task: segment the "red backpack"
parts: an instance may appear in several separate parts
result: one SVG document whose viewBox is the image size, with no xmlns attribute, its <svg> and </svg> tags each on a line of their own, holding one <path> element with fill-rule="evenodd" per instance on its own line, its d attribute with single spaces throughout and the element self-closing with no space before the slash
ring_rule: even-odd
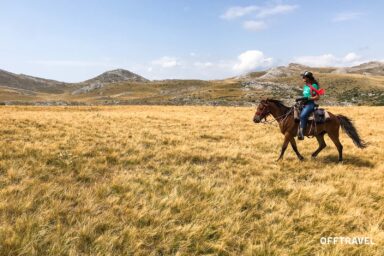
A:
<svg viewBox="0 0 384 256">
<path fill-rule="evenodd" d="M 325 90 L 322 88 L 318 90 L 311 85 L 313 84 L 308 84 L 306 85 L 310 87 L 310 94 L 313 95 L 312 93 L 313 91 L 317 93 L 319 95 L 323 95 L 325 94 Z"/>
</svg>

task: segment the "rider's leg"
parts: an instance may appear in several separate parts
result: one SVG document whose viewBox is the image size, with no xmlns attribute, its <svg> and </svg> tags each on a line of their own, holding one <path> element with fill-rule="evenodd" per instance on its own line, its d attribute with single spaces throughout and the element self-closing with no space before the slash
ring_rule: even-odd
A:
<svg viewBox="0 0 384 256">
<path fill-rule="evenodd" d="M 314 102 L 308 102 L 304 107 L 302 111 L 301 110 L 300 119 L 300 123 L 299 134 L 298 138 L 299 140 L 303 140 L 304 138 L 305 130 L 307 125 L 307 121 L 309 116 L 313 110 L 314 108 Z"/>
</svg>

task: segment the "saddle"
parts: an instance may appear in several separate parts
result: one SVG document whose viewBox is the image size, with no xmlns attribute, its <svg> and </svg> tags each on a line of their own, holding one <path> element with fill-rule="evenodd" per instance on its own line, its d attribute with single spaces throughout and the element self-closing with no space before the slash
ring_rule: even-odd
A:
<svg viewBox="0 0 384 256">
<path fill-rule="evenodd" d="M 330 118 L 329 114 L 326 110 L 322 108 L 317 108 L 320 106 L 316 104 L 315 103 L 315 108 L 313 112 L 309 115 L 308 120 L 309 122 L 314 121 L 318 124 L 324 123 Z M 300 116 L 301 108 L 300 108 L 296 106 L 294 108 L 294 118 L 295 122 L 300 122 Z"/>
</svg>

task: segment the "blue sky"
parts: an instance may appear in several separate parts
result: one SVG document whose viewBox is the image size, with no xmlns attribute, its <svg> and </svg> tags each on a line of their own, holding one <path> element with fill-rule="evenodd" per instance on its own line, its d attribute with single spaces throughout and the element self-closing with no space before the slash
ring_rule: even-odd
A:
<svg viewBox="0 0 384 256">
<path fill-rule="evenodd" d="M 316 66 L 349 66 L 372 60 L 384 60 L 384 33 L 382 33 L 384 1 L 331 0 L 319 1 L 305 1 L 293 0 L 289 1 L 171 0 L 100 0 L 96 1 L 84 0 L 17 0 L 0 0 L 0 69 L 63 81 L 72 82 L 82 81 L 108 70 L 119 68 L 127 69 L 151 79 L 180 78 L 218 79 L 294 62 Z"/>
</svg>

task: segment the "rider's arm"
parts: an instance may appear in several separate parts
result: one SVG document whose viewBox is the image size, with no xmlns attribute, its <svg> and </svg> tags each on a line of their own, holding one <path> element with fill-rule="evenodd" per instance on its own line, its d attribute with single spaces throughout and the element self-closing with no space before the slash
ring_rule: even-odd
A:
<svg viewBox="0 0 384 256">
<path fill-rule="evenodd" d="M 310 99 L 315 101 L 320 99 L 320 95 L 318 93 L 317 95 L 317 91 L 315 96 L 311 96 Z M 318 89 L 318 85 L 314 83 L 312 86 L 317 89 Z"/>
<path fill-rule="evenodd" d="M 304 86 L 303 91 L 303 97 L 307 99 L 308 100 L 312 99 L 311 98 L 310 87 L 306 86 Z"/>
<path fill-rule="evenodd" d="M 298 99 L 297 97 L 296 102 L 302 101 L 306 101 L 309 99 L 306 97 L 301 97 L 299 98 Z"/>
<path fill-rule="evenodd" d="M 319 100 L 320 98 L 320 97 L 317 93 L 315 96 L 308 98 L 311 100 Z"/>
<path fill-rule="evenodd" d="M 303 92 L 303 96 L 309 100 L 319 100 L 320 98 L 321 97 L 317 94 L 314 96 L 311 95 L 311 90 L 309 86 L 304 86 Z M 317 85 L 314 84 L 313 86 L 316 88 L 317 88 Z"/>
</svg>

